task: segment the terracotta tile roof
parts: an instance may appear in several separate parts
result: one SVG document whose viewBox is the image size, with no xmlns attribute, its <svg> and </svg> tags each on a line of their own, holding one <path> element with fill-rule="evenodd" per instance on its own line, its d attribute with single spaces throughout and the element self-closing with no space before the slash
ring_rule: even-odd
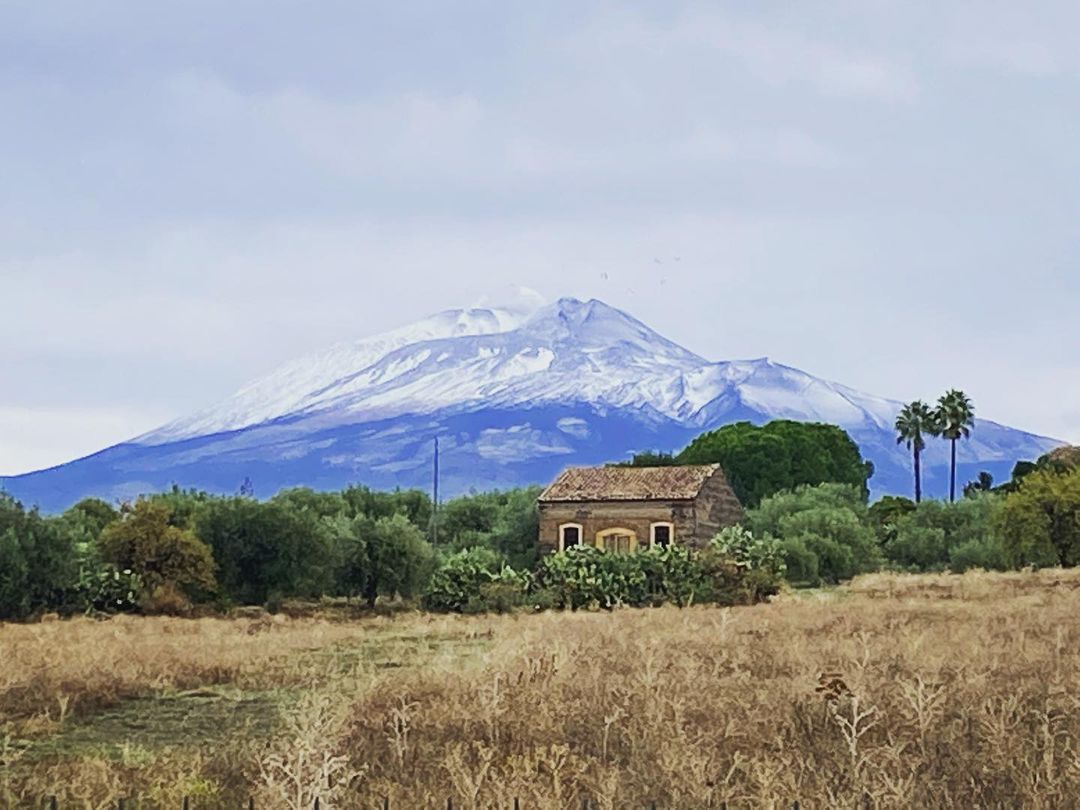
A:
<svg viewBox="0 0 1080 810">
<path fill-rule="evenodd" d="M 549 502 L 647 500 L 691 500 L 696 498 L 705 482 L 718 469 L 720 465 L 695 465 L 691 466 L 568 468 L 541 495 L 539 500 Z"/>
</svg>

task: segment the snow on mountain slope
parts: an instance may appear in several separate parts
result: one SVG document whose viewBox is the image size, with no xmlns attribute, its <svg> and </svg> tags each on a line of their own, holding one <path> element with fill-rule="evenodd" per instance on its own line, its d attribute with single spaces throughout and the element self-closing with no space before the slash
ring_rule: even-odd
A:
<svg viewBox="0 0 1080 810">
<path fill-rule="evenodd" d="M 840 385 L 819 379 L 799 370 L 770 362 L 766 357 L 756 360 L 714 363 L 702 366 L 685 375 L 682 381 L 683 399 L 674 407 L 680 417 L 701 425 L 711 423 L 737 410 L 749 410 L 769 415 L 773 418 L 828 422 L 846 427 L 858 427 L 870 424 L 889 429 L 901 404 L 859 393 Z"/>
<path fill-rule="evenodd" d="M 266 377 L 250 382 L 225 402 L 170 423 L 134 440 L 142 443 L 159 444 L 191 437 L 240 429 L 310 408 L 320 392 L 346 376 L 357 373 L 396 350 L 425 341 L 441 338 L 457 338 L 489 334 L 512 329 L 524 320 L 521 313 L 503 309 L 455 309 L 445 311 L 415 323 L 372 337 L 336 345 L 325 352 L 302 357 L 283 366 Z"/>
<path fill-rule="evenodd" d="M 538 311 L 522 323 L 520 317 L 504 310 L 450 310 L 409 327 L 355 343 L 338 345 L 325 354 L 302 358 L 245 387 L 223 403 L 138 438 L 139 443 L 156 444 L 239 429 L 284 418 L 314 418 L 322 425 L 436 411 L 442 408 L 478 402 L 506 406 L 531 402 L 596 401 L 614 407 L 648 405 L 672 375 L 705 365 L 707 361 L 677 346 L 626 314 L 597 301 L 561 300 Z"/>
<path fill-rule="evenodd" d="M 712 362 L 674 344 L 628 314 L 600 302 L 563 299 L 535 310 L 484 308 L 449 310 L 412 325 L 291 362 L 219 403 L 129 442 L 50 470 L 0 480 L 0 487 L 48 509 L 61 508 L 86 495 L 121 499 L 174 484 L 228 493 L 248 477 L 265 496 L 284 486 L 339 487 L 354 481 L 380 487 L 429 485 L 432 438 L 441 438 L 444 493 L 545 482 L 567 464 L 592 464 L 621 459 L 642 449 L 678 450 L 702 431 L 745 419 L 759 424 L 777 418 L 835 423 L 847 430 L 877 468 L 870 487 L 877 493 L 907 492 L 911 465 L 905 449 L 896 445 L 892 426 L 901 403 L 864 394 L 766 359 Z M 1016 459 L 1033 459 L 1061 443 L 979 419 L 971 439 L 960 444 L 961 477 L 986 469 L 1005 477 Z M 925 455 L 927 492 L 942 480 L 948 454 L 944 442 L 933 442 Z"/>
</svg>

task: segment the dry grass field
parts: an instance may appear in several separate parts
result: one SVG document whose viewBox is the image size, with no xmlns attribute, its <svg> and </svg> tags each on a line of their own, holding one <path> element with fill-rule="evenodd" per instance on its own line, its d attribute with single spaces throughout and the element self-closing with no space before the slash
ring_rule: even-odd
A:
<svg viewBox="0 0 1080 810">
<path fill-rule="evenodd" d="M 395 808 L 444 807 L 449 795 L 458 808 L 510 808 L 515 797 L 527 808 L 616 808 L 789 807 L 797 798 L 804 807 L 1071 807 L 1080 795 L 1080 571 L 1044 571 L 1039 573 L 861 577 L 843 589 L 786 594 L 766 605 L 735 609 L 702 608 L 482 617 L 403 616 L 338 622 L 321 619 L 201 619 L 129 618 L 0 626 L 0 806 L 30 806 L 55 793 L 62 807 L 101 808 L 129 796 L 128 808 L 177 807 L 186 794 L 194 807 L 240 807 L 253 795 L 258 808 L 310 808 L 318 795 L 322 808 L 379 807 L 386 796 Z"/>
</svg>

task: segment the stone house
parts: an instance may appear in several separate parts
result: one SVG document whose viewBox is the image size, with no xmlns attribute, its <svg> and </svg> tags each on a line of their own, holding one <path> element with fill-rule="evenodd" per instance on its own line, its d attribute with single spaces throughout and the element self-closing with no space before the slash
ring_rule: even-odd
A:
<svg viewBox="0 0 1080 810">
<path fill-rule="evenodd" d="M 594 545 L 605 550 L 626 553 L 654 545 L 663 546 L 673 542 L 693 546 L 703 545 L 721 529 L 739 522 L 744 513 L 719 464 L 689 466 L 568 468 L 539 497 L 539 544 L 543 553 L 561 550 L 580 544 Z"/>
</svg>

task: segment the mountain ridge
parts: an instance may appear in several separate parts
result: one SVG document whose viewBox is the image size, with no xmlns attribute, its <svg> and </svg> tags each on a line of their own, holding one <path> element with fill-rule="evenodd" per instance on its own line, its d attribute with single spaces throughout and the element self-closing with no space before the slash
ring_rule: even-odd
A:
<svg viewBox="0 0 1080 810">
<path fill-rule="evenodd" d="M 617 461 L 643 449 L 677 450 L 699 433 L 735 421 L 761 422 L 782 418 L 838 424 L 850 433 L 879 471 L 870 484 L 877 494 L 907 491 L 910 479 L 906 450 L 896 447 L 891 426 L 902 403 L 864 393 L 767 359 L 711 361 L 672 342 L 636 318 L 601 301 L 565 298 L 529 311 L 493 308 L 452 309 L 380 335 L 344 343 L 290 362 L 244 386 L 223 401 L 96 454 L 45 470 L 0 480 L 0 487 L 54 509 L 88 494 L 118 499 L 174 483 L 228 492 L 257 470 L 267 488 L 305 484 L 330 487 L 354 481 L 379 486 L 426 486 L 430 483 L 431 439 L 442 438 L 446 492 L 544 482 L 568 464 Z M 980 419 L 973 437 L 961 447 L 962 468 L 990 469 L 999 478 L 1020 458 L 1033 458 L 1062 443 Z M 943 448 L 931 447 L 926 456 L 928 488 L 932 488 L 945 461 Z"/>
</svg>

